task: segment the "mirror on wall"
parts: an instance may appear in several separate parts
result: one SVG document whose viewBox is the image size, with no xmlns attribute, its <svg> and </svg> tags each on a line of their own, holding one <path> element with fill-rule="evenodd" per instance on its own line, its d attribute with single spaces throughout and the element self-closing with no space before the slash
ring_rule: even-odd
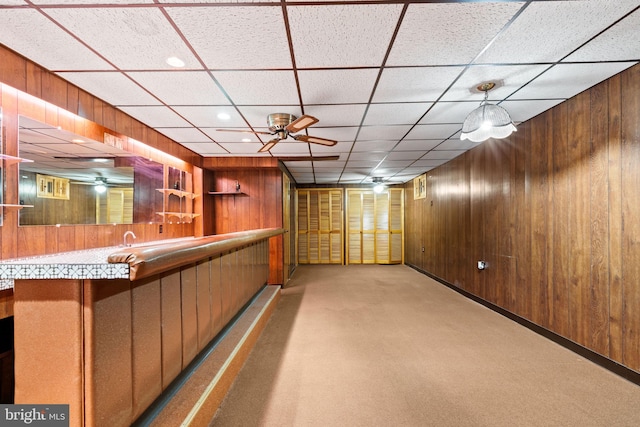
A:
<svg viewBox="0 0 640 427">
<path fill-rule="evenodd" d="M 156 189 L 163 187 L 163 165 L 122 150 L 37 121 L 22 115 L 19 119 L 19 156 L 33 161 L 20 164 L 19 177 L 19 204 L 26 206 L 20 210 L 19 225 L 114 224 L 148 223 L 163 221 L 155 212 L 162 211 L 163 197 Z"/>
</svg>

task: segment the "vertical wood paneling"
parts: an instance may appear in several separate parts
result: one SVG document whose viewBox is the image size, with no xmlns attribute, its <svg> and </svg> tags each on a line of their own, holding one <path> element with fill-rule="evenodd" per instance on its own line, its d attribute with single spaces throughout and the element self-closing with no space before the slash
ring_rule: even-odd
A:
<svg viewBox="0 0 640 427">
<path fill-rule="evenodd" d="M 203 228 L 211 230 L 212 234 L 220 234 L 238 231 L 245 231 L 258 228 L 283 227 L 282 182 L 282 172 L 277 168 L 260 168 L 250 169 L 245 167 L 237 169 L 225 168 L 208 173 L 210 186 L 206 191 L 228 191 L 235 192 L 235 184 L 236 180 L 240 183 L 242 195 L 205 195 L 205 197 L 213 199 L 212 203 L 203 203 L 203 217 L 210 223 Z M 282 284 L 283 278 L 283 238 L 279 236 L 270 240 L 270 269 L 269 284 Z M 222 166 L 222 161 L 217 163 L 218 167 Z M 233 158 L 228 162 L 235 162 Z"/>
<path fill-rule="evenodd" d="M 621 114 L 622 158 L 622 213 L 623 235 L 622 251 L 623 281 L 623 364 L 640 371 L 640 228 L 640 154 L 640 67 L 636 66 L 622 74 L 622 105 L 624 109 Z"/>
<path fill-rule="evenodd" d="M 549 299 L 547 288 L 547 270 L 550 265 L 551 257 L 547 250 L 548 230 L 548 224 L 553 218 L 549 218 L 547 207 L 549 205 L 548 194 L 549 178 L 548 174 L 549 166 L 549 154 L 550 149 L 548 145 L 546 120 L 548 113 L 544 113 L 531 120 L 531 174 L 532 178 L 531 191 L 531 289 L 532 304 L 531 319 L 538 324 L 548 327 Z"/>
<path fill-rule="evenodd" d="M 413 251 L 425 245 L 424 259 L 409 254 L 407 262 L 559 334 L 632 369 L 640 370 L 640 256 L 640 74 L 637 65 L 518 126 L 518 131 L 506 140 L 486 142 L 442 166 L 428 172 L 427 199 L 423 201 L 406 198 L 406 249 Z M 474 264 L 482 258 L 490 262 L 487 270 L 479 273 Z M 405 184 L 405 190 L 412 191 L 412 182 Z"/>
<path fill-rule="evenodd" d="M 609 217 L 609 301 L 609 331 L 610 357 L 614 360 L 623 360 L 623 306 L 622 247 L 623 237 L 622 214 L 622 169 L 621 146 L 621 79 L 619 75 L 610 79 L 608 83 L 609 90 L 608 95 L 609 126 L 608 135 L 608 175 L 609 185 L 608 189 Z"/>
<path fill-rule="evenodd" d="M 591 106 L 591 131 L 590 168 L 590 249 L 591 280 L 589 296 L 589 326 L 588 337 L 589 347 L 601 354 L 608 355 L 609 344 L 608 340 L 609 282 L 609 225 L 608 216 L 609 210 L 608 199 L 608 119 L 608 85 L 599 85 L 590 90 Z"/>
<path fill-rule="evenodd" d="M 568 101 L 572 115 L 569 125 L 569 145 L 570 167 L 575 178 L 571 180 L 570 189 L 572 196 L 570 215 L 570 273 L 569 306 L 570 310 L 569 325 L 570 338 L 580 344 L 588 346 L 589 314 L 590 252 L 589 246 L 590 242 L 589 181 L 590 133 L 590 98 L 588 92 L 584 92 Z"/>
<path fill-rule="evenodd" d="M 569 279 L 570 252 L 569 247 L 569 212 L 571 208 L 571 200 L 569 186 L 571 181 L 568 151 L 568 112 L 567 103 L 563 103 L 552 110 L 553 122 L 553 192 L 554 196 L 552 209 L 553 221 L 553 257 L 552 266 L 553 272 L 552 276 L 553 290 L 553 315 L 552 330 L 563 336 L 569 336 Z"/>
</svg>

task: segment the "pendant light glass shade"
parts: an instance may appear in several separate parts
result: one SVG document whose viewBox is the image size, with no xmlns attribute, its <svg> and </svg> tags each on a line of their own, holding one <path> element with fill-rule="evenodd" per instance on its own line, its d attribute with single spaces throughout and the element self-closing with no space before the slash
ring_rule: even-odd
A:
<svg viewBox="0 0 640 427">
<path fill-rule="evenodd" d="M 517 130 L 508 112 L 503 108 L 498 105 L 487 103 L 488 93 L 488 89 L 485 91 L 485 97 L 480 106 L 471 112 L 466 118 L 463 125 L 461 136 L 461 140 L 469 139 L 474 142 L 481 142 L 491 138 L 500 139 L 505 138 Z"/>
</svg>

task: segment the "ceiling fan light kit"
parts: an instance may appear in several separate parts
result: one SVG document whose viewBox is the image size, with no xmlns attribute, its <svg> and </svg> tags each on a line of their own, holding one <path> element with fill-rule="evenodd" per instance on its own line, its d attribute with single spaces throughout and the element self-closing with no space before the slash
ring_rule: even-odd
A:
<svg viewBox="0 0 640 427">
<path fill-rule="evenodd" d="M 247 132 L 257 134 L 262 134 L 273 135 L 276 137 L 264 144 L 258 151 L 259 153 L 268 152 L 280 141 L 286 139 L 290 136 L 295 140 L 309 143 L 313 143 L 328 146 L 336 145 L 337 141 L 327 139 L 313 136 L 303 135 L 292 135 L 292 133 L 299 132 L 318 122 L 318 119 L 309 115 L 303 115 L 300 117 L 286 113 L 272 113 L 267 116 L 267 122 L 270 132 L 261 132 L 249 130 L 223 129 L 217 129 L 218 131 L 231 132 Z"/>
<path fill-rule="evenodd" d="M 468 139 L 473 142 L 481 142 L 491 138 L 500 139 L 508 137 L 511 133 L 517 130 L 508 112 L 503 108 L 497 105 L 488 103 L 488 91 L 495 87 L 495 83 L 489 82 L 481 85 L 476 88 L 484 93 L 484 98 L 479 107 L 470 112 L 464 122 L 460 139 L 463 140 Z"/>
</svg>

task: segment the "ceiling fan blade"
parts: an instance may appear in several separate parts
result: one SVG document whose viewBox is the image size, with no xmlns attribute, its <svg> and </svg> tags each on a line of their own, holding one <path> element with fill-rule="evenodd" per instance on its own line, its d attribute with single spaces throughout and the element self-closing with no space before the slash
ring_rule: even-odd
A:
<svg viewBox="0 0 640 427">
<path fill-rule="evenodd" d="M 328 146 L 333 146 L 337 144 L 337 141 L 312 136 L 300 135 L 296 135 L 292 137 L 296 140 L 310 143 L 314 143 L 323 145 Z"/>
<path fill-rule="evenodd" d="M 267 152 L 273 148 L 280 140 L 281 139 L 275 139 L 271 140 L 262 146 L 258 151 L 259 153 L 263 152 Z"/>
<path fill-rule="evenodd" d="M 272 135 L 272 133 L 271 132 L 261 131 L 243 130 L 231 129 L 215 129 L 216 131 L 227 132 L 247 133 L 258 134 Z"/>
<path fill-rule="evenodd" d="M 307 115 L 303 115 L 298 118 L 285 127 L 286 130 L 291 133 L 295 133 L 300 131 L 318 122 L 319 120 L 312 116 Z"/>
</svg>

